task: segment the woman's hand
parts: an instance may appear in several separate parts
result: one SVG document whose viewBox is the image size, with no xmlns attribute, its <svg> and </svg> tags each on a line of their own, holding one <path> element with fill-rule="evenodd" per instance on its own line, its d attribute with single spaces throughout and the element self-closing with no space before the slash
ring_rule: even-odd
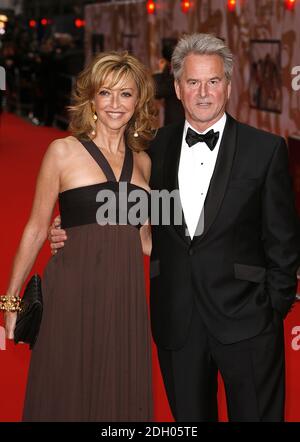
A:
<svg viewBox="0 0 300 442">
<path fill-rule="evenodd" d="M 61 219 L 60 216 L 57 216 L 51 225 L 48 230 L 48 239 L 50 242 L 51 252 L 52 256 L 56 254 L 58 249 L 64 247 L 64 242 L 67 238 L 65 230 L 61 229 L 60 227 L 61 223 Z"/>
<path fill-rule="evenodd" d="M 148 222 L 140 228 L 140 236 L 142 244 L 143 254 L 149 256 L 151 255 L 152 245 L 151 225 Z"/>
<path fill-rule="evenodd" d="M 14 339 L 14 331 L 16 323 L 17 317 L 17 312 L 5 312 L 4 314 L 5 328 L 6 338 L 9 339 Z"/>
</svg>

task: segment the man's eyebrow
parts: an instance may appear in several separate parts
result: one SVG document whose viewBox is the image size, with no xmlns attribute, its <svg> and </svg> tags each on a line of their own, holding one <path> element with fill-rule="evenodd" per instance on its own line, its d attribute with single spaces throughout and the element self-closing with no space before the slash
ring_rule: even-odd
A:
<svg viewBox="0 0 300 442">
<path fill-rule="evenodd" d="M 206 81 L 217 80 L 215 79 L 220 80 L 224 77 L 216 76 L 218 75 L 211 77 Z M 187 78 L 187 81 L 201 81 L 201 80 L 194 78 Z"/>
</svg>

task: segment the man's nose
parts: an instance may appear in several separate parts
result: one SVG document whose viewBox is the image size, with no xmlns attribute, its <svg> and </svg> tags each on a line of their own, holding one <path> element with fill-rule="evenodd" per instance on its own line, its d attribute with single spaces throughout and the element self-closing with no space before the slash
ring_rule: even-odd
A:
<svg viewBox="0 0 300 442">
<path fill-rule="evenodd" d="M 206 83 L 202 82 L 204 83 L 200 83 L 198 92 L 199 92 L 200 97 L 202 97 L 203 98 L 207 96 L 207 87 Z"/>
</svg>

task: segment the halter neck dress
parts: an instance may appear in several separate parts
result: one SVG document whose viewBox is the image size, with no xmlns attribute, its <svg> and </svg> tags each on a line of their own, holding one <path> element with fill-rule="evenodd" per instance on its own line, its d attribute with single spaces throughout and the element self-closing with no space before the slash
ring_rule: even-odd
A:
<svg viewBox="0 0 300 442">
<path fill-rule="evenodd" d="M 146 299 L 142 248 L 139 232 L 140 225 L 116 224 L 98 225 L 95 214 L 101 205 L 96 199 L 99 190 L 109 190 L 115 194 L 117 201 L 121 183 L 127 183 L 127 192 L 134 190 L 145 190 L 130 183 L 133 169 L 133 155 L 131 150 L 126 146 L 123 168 L 118 182 L 106 158 L 92 141 L 80 141 L 96 162 L 107 178 L 107 182 L 70 189 L 58 194 L 62 225 L 67 232 L 66 244 L 48 263 L 44 273 L 42 284 L 44 308 L 40 332 L 31 357 L 22 421 L 152 421 L 152 394 L 150 329 Z M 122 209 L 117 206 L 117 219 Z"/>
</svg>

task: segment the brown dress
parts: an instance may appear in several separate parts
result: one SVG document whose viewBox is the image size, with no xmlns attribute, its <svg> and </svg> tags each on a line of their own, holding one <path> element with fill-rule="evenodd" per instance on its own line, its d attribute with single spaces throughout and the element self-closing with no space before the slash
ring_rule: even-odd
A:
<svg viewBox="0 0 300 442">
<path fill-rule="evenodd" d="M 73 189 L 62 192 L 59 197 L 62 227 L 66 229 L 68 238 L 63 249 L 50 259 L 45 271 L 43 281 L 44 312 L 39 335 L 31 357 L 23 415 L 23 421 L 152 421 L 151 347 L 148 314 L 146 300 L 142 249 L 138 226 L 130 225 L 99 225 L 96 221 L 96 212 L 99 206 L 95 199 L 99 190 L 110 189 L 118 196 L 119 185 L 108 162 L 94 143 L 80 141 L 97 162 L 107 177 L 107 182 Z M 128 190 L 141 189 L 130 183 L 133 167 L 133 152 L 127 147 L 120 182 L 128 182 Z"/>
</svg>

